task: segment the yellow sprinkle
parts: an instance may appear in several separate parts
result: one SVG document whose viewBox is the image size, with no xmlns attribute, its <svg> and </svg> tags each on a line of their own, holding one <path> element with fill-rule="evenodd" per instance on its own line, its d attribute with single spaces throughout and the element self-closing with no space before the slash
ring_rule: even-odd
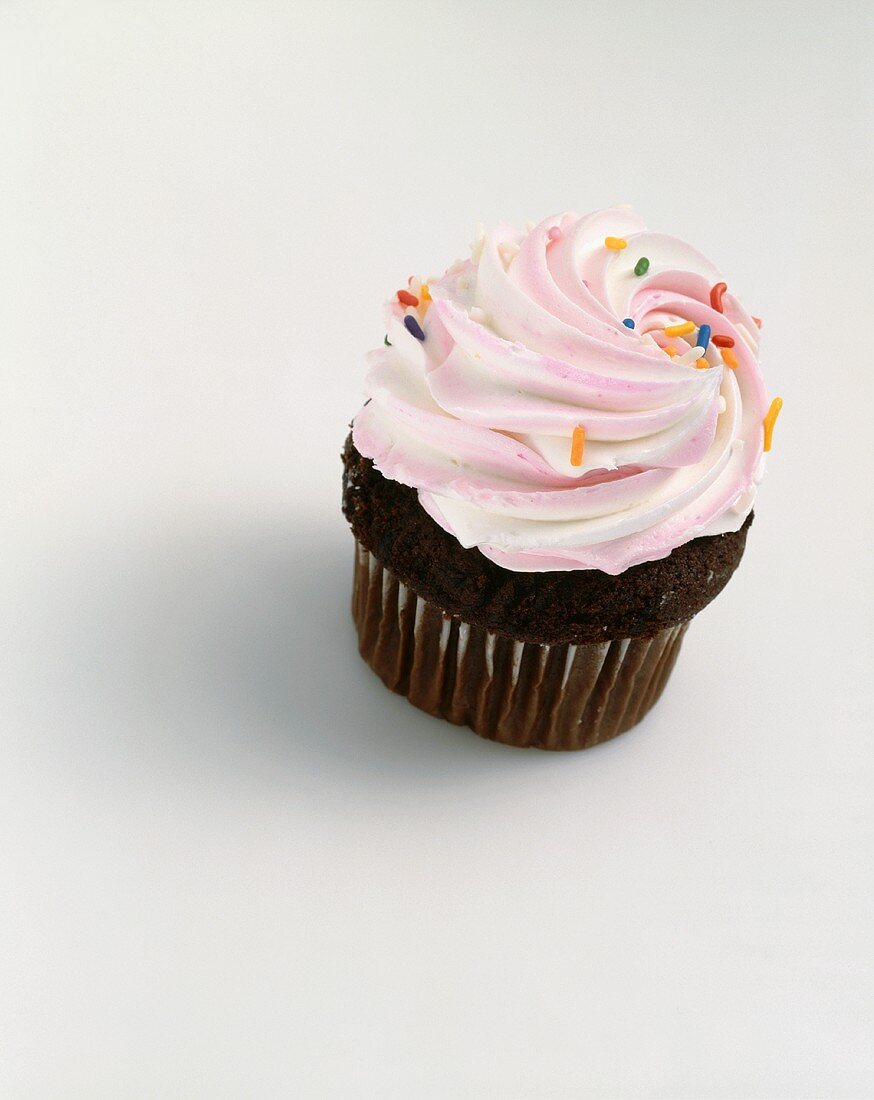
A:
<svg viewBox="0 0 874 1100">
<path fill-rule="evenodd" d="M 773 431 L 775 423 L 783 405 L 783 401 L 781 397 L 775 397 L 772 401 L 768 411 L 763 421 L 764 433 L 764 451 L 768 452 L 771 448 Z"/>
<path fill-rule="evenodd" d="M 571 465 L 577 467 L 581 466 L 583 458 L 585 442 L 585 430 L 583 426 L 577 425 L 573 431 L 570 461 Z"/>
<path fill-rule="evenodd" d="M 420 288 L 419 296 L 421 301 L 428 302 L 432 300 L 429 288 L 427 284 L 423 283 Z"/>
<path fill-rule="evenodd" d="M 677 352 L 676 348 L 672 345 L 667 345 L 663 350 L 672 358 L 676 356 Z"/>
<path fill-rule="evenodd" d="M 665 335 L 669 337 L 684 336 L 692 333 L 695 329 L 694 323 L 688 321 L 682 323 L 668 326 L 664 328 Z"/>
<path fill-rule="evenodd" d="M 724 364 L 733 370 L 737 368 L 739 364 L 738 360 L 734 352 L 731 348 L 724 348 L 720 350 Z"/>
<path fill-rule="evenodd" d="M 627 242 L 624 238 L 620 238 L 612 236 L 607 236 L 604 241 L 605 247 L 611 250 L 620 251 L 627 247 Z"/>
</svg>

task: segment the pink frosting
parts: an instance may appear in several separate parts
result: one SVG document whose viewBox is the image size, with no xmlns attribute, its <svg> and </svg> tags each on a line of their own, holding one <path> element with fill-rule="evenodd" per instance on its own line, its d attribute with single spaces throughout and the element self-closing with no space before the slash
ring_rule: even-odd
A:
<svg viewBox="0 0 874 1100">
<path fill-rule="evenodd" d="M 758 327 L 734 295 L 725 292 L 720 313 L 711 306 L 710 290 L 723 277 L 701 254 L 675 238 L 648 231 L 635 213 L 619 206 L 588 215 L 564 214 L 549 218 L 524 234 L 502 225 L 475 242 L 471 259 L 455 265 L 424 294 L 417 280 L 409 286 L 420 305 L 406 307 L 396 299 L 387 304 L 388 345 L 370 354 L 366 389 L 369 400 L 353 421 L 354 444 L 385 476 L 417 489 L 423 508 L 465 547 L 477 547 L 486 557 L 511 570 L 534 571 L 596 568 L 614 575 L 640 562 L 661 558 L 693 537 L 739 529 L 750 510 L 763 466 L 763 420 L 767 404 L 757 359 Z M 733 340 L 738 369 L 728 369 L 712 342 L 698 367 L 695 348 L 702 324 Z M 577 425 L 586 431 L 582 464 L 571 465 L 571 442 Z M 691 320 L 696 329 L 689 336 L 668 338 L 664 328 Z M 423 341 L 405 326 L 404 316 L 416 319 Z M 625 249 L 607 248 L 606 237 L 625 239 Z M 633 270 L 643 256 L 650 262 L 642 277 Z"/>
</svg>

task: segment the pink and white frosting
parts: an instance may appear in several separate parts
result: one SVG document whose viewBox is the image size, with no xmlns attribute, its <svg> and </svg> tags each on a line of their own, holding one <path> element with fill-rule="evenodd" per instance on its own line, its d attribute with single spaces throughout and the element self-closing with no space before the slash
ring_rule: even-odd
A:
<svg viewBox="0 0 874 1100">
<path fill-rule="evenodd" d="M 524 233 L 502 225 L 474 243 L 472 256 L 426 287 L 414 280 L 407 290 L 420 304 L 404 306 L 397 298 L 386 305 L 388 345 L 370 353 L 365 406 L 354 419 L 353 442 L 384 476 L 417 489 L 422 507 L 466 548 L 475 547 L 500 566 L 517 571 L 596 569 L 615 575 L 634 565 L 664 557 L 691 538 L 737 530 L 748 516 L 763 468 L 763 420 L 768 406 L 758 363 L 758 326 L 735 296 L 726 291 L 719 311 L 711 303 L 711 290 L 723 277 L 700 253 L 674 237 L 648 231 L 638 215 L 623 206 L 580 217 L 572 212 L 551 217 Z M 710 343 L 704 356 L 696 345 L 701 325 L 734 341 L 725 366 L 721 348 Z M 585 444 L 581 465 L 570 464 L 576 426 L 584 428 Z M 688 321 L 696 327 L 688 336 L 666 336 L 665 328 Z M 606 247 L 608 236 L 627 241 L 625 248 Z M 644 275 L 634 273 L 642 257 L 650 262 Z"/>
</svg>

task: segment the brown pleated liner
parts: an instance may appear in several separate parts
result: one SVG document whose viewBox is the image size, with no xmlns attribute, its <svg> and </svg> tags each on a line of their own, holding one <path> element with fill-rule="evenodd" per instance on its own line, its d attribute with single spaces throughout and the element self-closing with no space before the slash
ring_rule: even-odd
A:
<svg viewBox="0 0 874 1100">
<path fill-rule="evenodd" d="M 601 643 L 542 645 L 515 640 L 444 615 L 438 607 L 420 597 L 384 568 L 375 556 L 356 542 L 352 612 L 357 628 L 361 655 L 387 686 L 427 713 L 470 727 L 482 737 L 512 745 L 550 750 L 579 750 L 608 740 L 638 723 L 659 699 L 678 655 L 688 623 L 679 623 L 649 638 L 612 640 Z"/>
</svg>

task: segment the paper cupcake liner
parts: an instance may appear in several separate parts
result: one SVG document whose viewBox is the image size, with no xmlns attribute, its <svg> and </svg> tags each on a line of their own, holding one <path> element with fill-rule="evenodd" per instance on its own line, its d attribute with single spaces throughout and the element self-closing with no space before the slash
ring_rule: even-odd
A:
<svg viewBox="0 0 874 1100">
<path fill-rule="evenodd" d="M 679 623 L 649 638 L 612 640 L 601 643 L 540 645 L 513 639 L 451 617 L 404 585 L 356 540 L 352 613 L 358 632 L 360 654 L 387 686 L 430 714 L 471 727 L 479 736 L 511 745 L 552 750 L 578 750 L 606 741 L 638 723 L 660 697 L 677 657 L 688 623 Z"/>
</svg>

